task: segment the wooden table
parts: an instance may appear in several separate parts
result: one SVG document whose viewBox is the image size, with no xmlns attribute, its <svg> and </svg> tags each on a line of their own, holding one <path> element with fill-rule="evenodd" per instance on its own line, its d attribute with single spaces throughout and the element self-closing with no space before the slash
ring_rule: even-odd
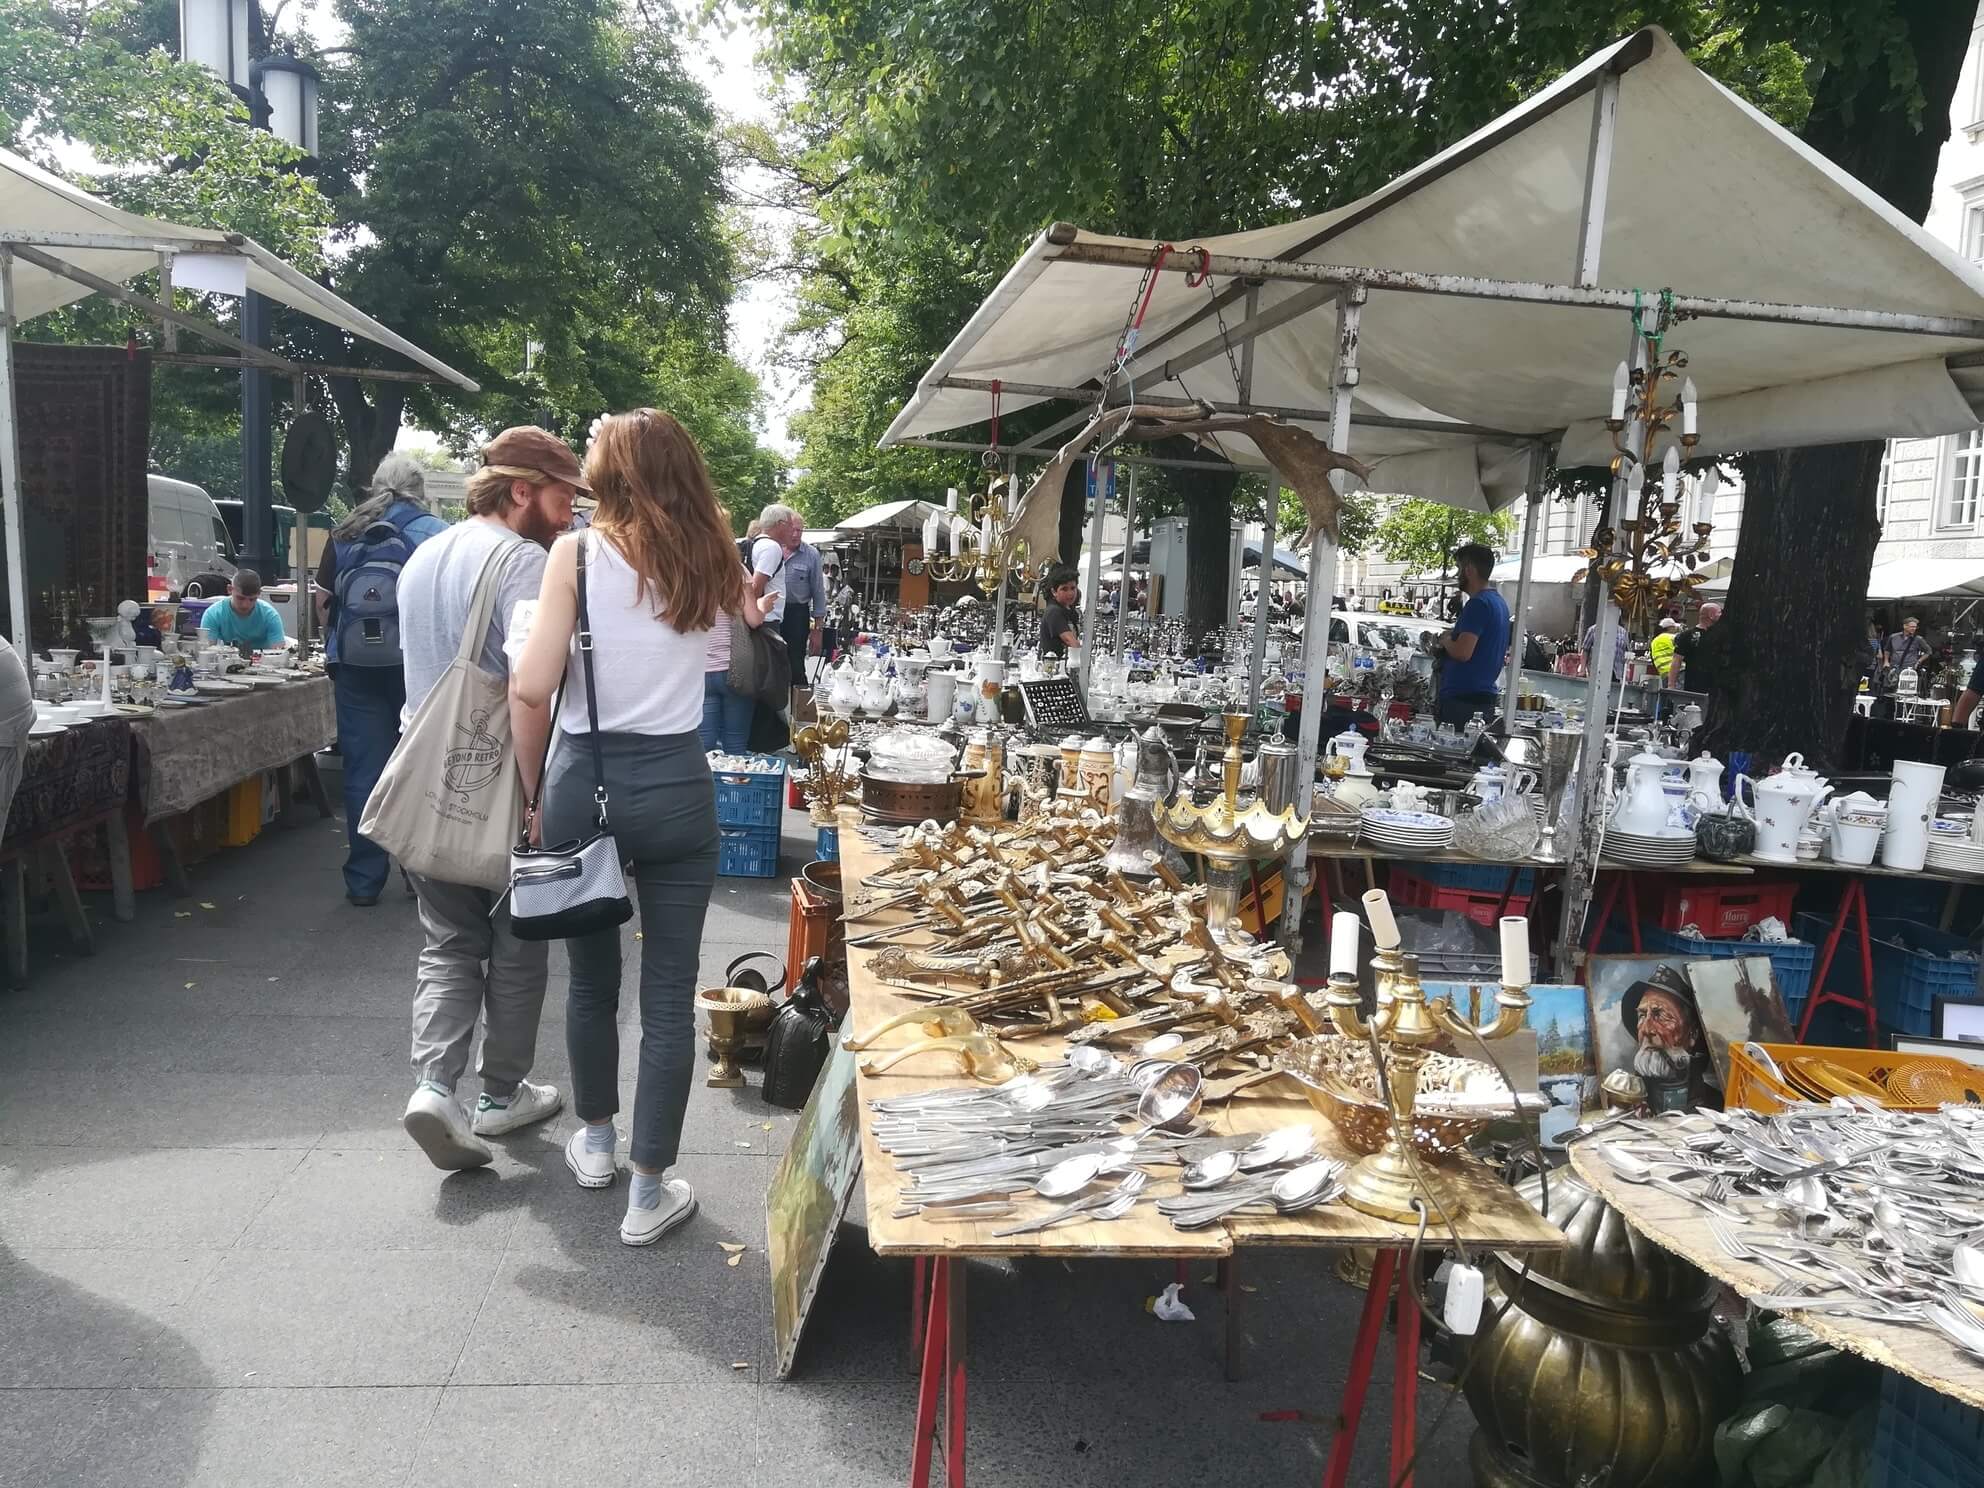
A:
<svg viewBox="0 0 1984 1488">
<path fill-rule="evenodd" d="M 941 1055 L 930 1055 L 884 1074 L 860 1077 L 860 1127 L 870 1246 L 879 1254 L 915 1257 L 913 1318 L 922 1361 L 910 1480 L 914 1488 L 928 1485 L 940 1396 L 944 1405 L 943 1448 L 947 1482 L 964 1488 L 966 1401 L 966 1267 L 955 1263 L 970 1256 L 1151 1257 L 1229 1260 L 1239 1246 L 1369 1246 L 1380 1252 L 1358 1331 L 1344 1397 L 1344 1427 L 1333 1444 L 1326 1485 L 1339 1488 L 1346 1479 L 1363 1395 L 1371 1373 L 1393 1270 L 1415 1237 L 1415 1227 L 1374 1218 L 1338 1203 L 1300 1214 L 1238 1218 L 1202 1231 L 1178 1231 L 1147 1201 L 1114 1222 L 1063 1225 L 1035 1234 L 998 1238 L 993 1232 L 1015 1221 L 955 1222 L 894 1215 L 903 1184 L 892 1160 L 875 1143 L 869 1100 L 966 1084 Z M 1556 1248 L 1565 1237 L 1480 1164 L 1468 1160 L 1444 1170 L 1469 1203 L 1458 1225 L 1467 1244 L 1506 1250 Z M 1313 1126 L 1318 1155 L 1354 1160 L 1333 1129 L 1289 1080 L 1276 1078 L 1205 1112 L 1205 1121 L 1220 1135 L 1262 1132 L 1300 1121 Z M 1394 1479 L 1412 1457 L 1419 1314 L 1409 1288 L 1401 1287 L 1392 1451 Z M 858 1033 L 925 1005 L 880 982 L 869 968 L 875 949 L 849 945 L 850 1011 L 843 1030 Z M 845 891 L 851 900 L 857 884 L 886 866 L 887 858 L 859 831 L 857 815 L 843 811 L 840 839 Z M 1019 1046 L 1025 1057 L 1043 1062 L 1060 1058 L 1067 1046 L 1056 1036 L 1043 1036 Z M 904 912 L 890 909 L 849 927 L 856 935 L 905 919 Z M 1175 1176 L 1147 1188 L 1148 1200 L 1179 1191 Z M 923 1037 L 913 1024 L 886 1037 L 893 1046 Z M 1019 1219 L 1052 1207 L 1031 1199 Z M 1226 1286 L 1230 1326 L 1236 1288 Z"/>
<path fill-rule="evenodd" d="M 1596 1190 L 1639 1233 L 1749 1297 L 1777 1290 L 1778 1279 L 1758 1264 L 1728 1258 L 1712 1238 L 1699 1207 L 1655 1188 L 1627 1183 L 1586 1142 L 1572 1147 L 1572 1164 L 1579 1177 Z M 1984 1366 L 1953 1346 L 1935 1328 L 1872 1322 L 1824 1312 L 1793 1311 L 1787 1315 L 1825 1341 L 1904 1375 L 1973 1407 L 1984 1408 Z"/>
</svg>

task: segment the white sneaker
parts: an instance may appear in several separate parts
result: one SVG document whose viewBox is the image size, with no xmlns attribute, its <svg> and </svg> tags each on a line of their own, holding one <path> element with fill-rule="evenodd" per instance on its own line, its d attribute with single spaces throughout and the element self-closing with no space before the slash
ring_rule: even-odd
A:
<svg viewBox="0 0 1984 1488">
<path fill-rule="evenodd" d="M 615 1175 L 614 1152 L 592 1152 L 586 1148 L 587 1125 L 581 1124 L 566 1142 L 564 1149 L 565 1160 L 580 1186 L 587 1188 L 602 1188 L 612 1185 Z"/>
<path fill-rule="evenodd" d="M 403 1116 L 402 1125 L 420 1146 L 436 1167 L 446 1170 L 462 1170 L 489 1164 L 493 1157 L 491 1149 L 473 1134 L 469 1121 L 459 1104 L 453 1098 L 423 1085 L 412 1094 Z"/>
<path fill-rule="evenodd" d="M 496 1105 L 486 1094 L 480 1097 L 473 1123 L 474 1134 L 484 1137 L 502 1136 L 549 1117 L 563 1108 L 563 1096 L 554 1085 L 536 1084 L 525 1080 L 520 1082 L 507 1105 Z"/>
<path fill-rule="evenodd" d="M 638 1246 L 650 1244 L 691 1217 L 697 1208 L 696 1196 L 688 1183 L 679 1179 L 663 1180 L 660 1203 L 653 1210 L 629 1206 L 621 1227 L 620 1237 L 625 1245 Z"/>
</svg>

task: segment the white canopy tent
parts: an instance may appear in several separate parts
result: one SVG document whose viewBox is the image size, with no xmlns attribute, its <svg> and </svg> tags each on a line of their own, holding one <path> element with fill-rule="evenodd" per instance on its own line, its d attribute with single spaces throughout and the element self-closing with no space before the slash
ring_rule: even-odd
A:
<svg viewBox="0 0 1984 1488">
<path fill-rule="evenodd" d="M 116 208 L 16 155 L 0 150 L 0 501 L 4 518 L 12 643 L 26 657 L 31 655 L 13 352 L 14 337 L 22 323 L 98 292 L 152 314 L 163 325 L 164 358 L 218 365 L 251 365 L 300 377 L 307 370 L 334 371 L 364 378 L 447 382 L 473 393 L 479 384 L 394 333 L 245 236 L 150 219 Z M 124 288 L 142 274 L 158 269 L 166 285 L 181 281 L 173 266 L 180 259 L 207 269 L 206 282 L 258 293 L 413 361 L 418 371 L 348 367 L 311 369 L 174 309 L 169 292 L 161 304 Z M 177 353 L 176 334 L 180 329 L 232 350 L 230 358 Z"/>
<path fill-rule="evenodd" d="M 1279 416 L 1374 465 L 1373 487 L 1475 510 L 1498 510 L 1527 490 L 1534 505 L 1550 450 L 1561 465 L 1606 463 L 1614 453 L 1606 424 L 1614 367 L 1630 352 L 1642 310 L 1682 324 L 1667 344 L 1685 350 L 1700 399 L 1701 455 L 1902 435 L 1936 435 L 1978 425 L 1984 405 L 1984 277 L 1862 185 L 1695 68 L 1657 27 L 1611 45 L 1488 126 L 1361 201 L 1299 222 L 1176 244 L 1108 237 L 1059 223 L 1036 240 L 921 380 L 881 442 L 948 444 L 990 416 L 995 389 L 1003 412 L 1059 400 L 1069 412 L 1029 449 L 1110 404 L 1208 401 L 1223 411 Z M 1615 626 L 1601 623 L 1578 790 L 1591 828 L 1600 750 L 1589 743 L 1608 715 Z M 1574 946 L 1596 863 L 1596 831 L 1583 830 L 1566 895 L 1563 946 Z M 1327 657 L 1329 584 L 1310 585 L 1305 670 L 1320 677 Z M 1321 709 L 1303 710 L 1302 769 L 1312 772 Z M 1241 435 L 1220 439 L 1235 463 L 1268 463 Z M 1333 572 L 1334 545 L 1319 537 L 1311 571 Z M 1527 547 L 1519 565 L 1518 613 L 1534 560 Z M 1296 939 L 1301 895 L 1292 893 L 1287 931 Z M 1304 318 L 1330 308 L 1333 334 Z"/>
</svg>

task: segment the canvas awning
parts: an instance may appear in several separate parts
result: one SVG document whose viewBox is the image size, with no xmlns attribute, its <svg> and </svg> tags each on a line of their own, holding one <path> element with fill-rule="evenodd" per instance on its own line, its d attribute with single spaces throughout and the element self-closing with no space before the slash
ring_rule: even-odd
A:
<svg viewBox="0 0 1984 1488">
<path fill-rule="evenodd" d="M 0 151 L 0 243 L 16 241 L 119 285 L 158 268 L 160 252 L 229 254 L 246 260 L 246 288 L 402 356 L 438 378 L 470 392 L 480 391 L 478 383 L 417 347 L 243 235 L 180 225 L 123 211 L 12 153 Z M 14 264 L 15 313 L 25 321 L 91 295 L 93 288 L 23 259 Z M 63 236 L 88 240 L 89 246 L 62 243 Z"/>
<path fill-rule="evenodd" d="M 1966 558 L 1906 558 L 1877 563 L 1870 574 L 1867 599 L 1877 601 L 1924 599 L 1940 597 L 1959 598 L 1984 598 L 1984 557 Z"/>
<path fill-rule="evenodd" d="M 1878 437 L 1935 435 L 1977 425 L 1984 409 L 1984 370 L 1964 364 L 1984 347 L 1984 276 L 1869 190 L 1694 67 L 1659 28 L 1647 28 L 1606 49 L 1482 130 L 1363 200 L 1302 221 L 1176 244 L 1156 280 L 1131 368 L 1137 398 L 1196 398 L 1282 412 L 1322 436 L 1331 392 L 1332 302 L 1347 277 L 1366 285 L 1349 451 L 1379 464 L 1372 488 L 1491 510 L 1514 501 L 1527 479 L 1526 441 L 1561 442 L 1560 464 L 1596 463 L 1612 453 L 1603 422 L 1614 367 L 1627 352 L 1630 308 L 1671 285 L 1693 317 L 1672 335 L 1701 394 L 1701 454 Z M 1110 367 L 1137 284 L 1160 244 L 1058 228 L 1039 236 L 921 380 L 883 444 L 977 428 L 991 413 L 990 381 L 1000 381 L 1003 412 L 1055 399 L 1055 389 L 1093 388 Z M 1595 279 L 1573 288 L 1594 132 L 1593 92 L 1617 86 Z M 1234 342 L 1251 338 L 1251 388 L 1244 399 L 1211 307 L 1216 294 Z M 1247 440 L 1227 434 L 1221 443 L 1238 463 L 1264 463 Z M 1248 268 L 1263 278 L 1251 312 L 1238 296 Z M 1209 282 L 1187 284 L 1202 249 L 1213 257 Z"/>
<path fill-rule="evenodd" d="M 1532 561 L 1531 582 L 1541 584 L 1570 583 L 1588 567 L 1589 560 L 1577 554 L 1548 554 L 1535 556 Z M 1512 554 L 1498 561 L 1492 575 L 1493 581 L 1500 586 L 1514 585 L 1519 578 L 1521 565 L 1519 554 Z"/>
<path fill-rule="evenodd" d="M 880 504 L 860 511 L 842 520 L 836 530 L 843 532 L 872 533 L 892 531 L 920 533 L 930 514 L 944 514 L 945 508 L 925 501 L 911 499 Z"/>
</svg>

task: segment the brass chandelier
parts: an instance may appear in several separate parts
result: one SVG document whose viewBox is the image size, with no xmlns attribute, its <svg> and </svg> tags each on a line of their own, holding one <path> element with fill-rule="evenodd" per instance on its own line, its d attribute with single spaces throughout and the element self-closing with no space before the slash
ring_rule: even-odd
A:
<svg viewBox="0 0 1984 1488">
<path fill-rule="evenodd" d="M 1011 537 L 1012 507 L 1018 497 L 1018 478 L 994 474 L 988 480 L 986 490 L 969 502 L 970 525 L 961 524 L 954 513 L 950 519 L 950 554 L 937 553 L 938 534 L 944 519 L 934 512 L 926 521 L 923 530 L 926 569 L 932 577 L 944 582 L 973 581 L 987 598 L 996 593 L 1005 579 L 1011 577 L 1017 594 L 1023 595 L 1040 581 L 1051 564 L 1045 560 L 1029 564 L 1027 542 Z"/>
</svg>

